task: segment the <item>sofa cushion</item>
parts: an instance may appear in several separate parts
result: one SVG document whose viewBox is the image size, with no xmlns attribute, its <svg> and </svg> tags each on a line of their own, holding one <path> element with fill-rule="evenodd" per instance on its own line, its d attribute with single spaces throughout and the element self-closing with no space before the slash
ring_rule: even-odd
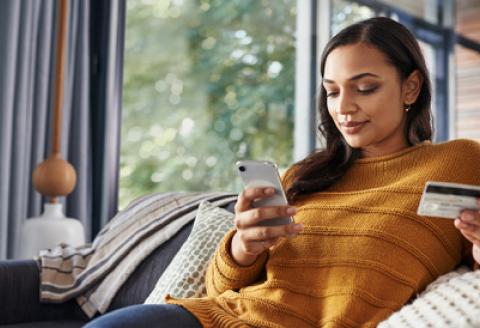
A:
<svg viewBox="0 0 480 328">
<path fill-rule="evenodd" d="M 0 289 L 1 293 L 0 302 L 0 326 L 9 325 L 25 322 L 45 321 L 54 320 L 78 320 L 84 323 L 87 319 L 74 300 L 59 304 L 47 303 L 39 303 L 39 268 L 35 260 L 8 260 L 6 261 L 0 261 Z"/>
<path fill-rule="evenodd" d="M 169 294 L 174 297 L 201 297 L 206 295 L 204 276 L 209 262 L 216 250 L 220 242 L 227 232 L 233 228 L 234 214 L 221 208 L 216 207 L 207 201 L 202 201 L 197 212 L 192 231 L 188 238 L 163 273 L 152 292 L 144 303 L 151 304 L 158 304 L 165 303 L 164 300 L 165 295 Z"/>
<path fill-rule="evenodd" d="M 379 328 L 422 327 L 444 327 L 469 328 L 480 327 L 480 270 L 472 271 L 468 268 L 464 266 L 439 277 L 433 282 L 410 304 L 404 306 L 400 310 L 393 314 L 385 321 L 379 324 Z"/>
<path fill-rule="evenodd" d="M 155 250 L 139 265 L 122 286 L 117 293 L 108 309 L 108 312 L 116 309 L 135 304 L 142 304 L 153 289 L 160 276 L 188 237 L 191 231 L 193 223 L 189 223 L 167 241 L 161 245 Z"/>
</svg>

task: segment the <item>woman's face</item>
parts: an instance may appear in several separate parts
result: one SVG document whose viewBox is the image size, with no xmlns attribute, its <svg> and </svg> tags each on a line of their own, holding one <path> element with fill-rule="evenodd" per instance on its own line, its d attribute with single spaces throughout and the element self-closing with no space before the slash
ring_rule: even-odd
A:
<svg viewBox="0 0 480 328">
<path fill-rule="evenodd" d="M 328 110 L 336 125 L 348 144 L 352 147 L 361 149 L 363 157 L 369 157 L 386 155 L 400 150 L 408 146 L 404 131 L 406 116 L 404 105 L 413 103 L 418 95 L 419 87 L 418 71 L 403 82 L 394 66 L 387 62 L 386 57 L 376 48 L 361 43 L 336 48 L 328 55 L 325 65 L 323 83 L 327 96 L 327 104 Z"/>
</svg>

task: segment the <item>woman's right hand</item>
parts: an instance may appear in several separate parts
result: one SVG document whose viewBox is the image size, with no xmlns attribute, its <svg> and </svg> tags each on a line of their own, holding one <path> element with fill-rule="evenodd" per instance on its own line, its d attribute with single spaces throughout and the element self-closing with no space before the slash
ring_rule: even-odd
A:
<svg viewBox="0 0 480 328">
<path fill-rule="evenodd" d="M 254 263 L 258 256 L 266 250 L 279 242 L 282 237 L 295 235 L 303 229 L 303 225 L 293 223 L 285 225 L 275 226 L 259 226 L 260 221 L 274 218 L 282 216 L 290 216 L 296 213 L 296 209 L 291 206 L 281 206 L 252 208 L 250 204 L 255 200 L 272 196 L 275 191 L 271 186 L 267 188 L 247 188 L 240 193 L 235 208 L 235 223 L 236 231 L 231 243 L 231 254 L 234 260 L 241 266 L 248 266 Z"/>
</svg>

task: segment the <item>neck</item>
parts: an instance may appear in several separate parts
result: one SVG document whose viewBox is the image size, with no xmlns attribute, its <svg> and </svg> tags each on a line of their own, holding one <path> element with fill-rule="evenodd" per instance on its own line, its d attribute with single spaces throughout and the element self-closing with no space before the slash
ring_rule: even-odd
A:
<svg viewBox="0 0 480 328">
<path fill-rule="evenodd" d="M 401 142 L 397 142 L 383 143 L 379 145 L 373 145 L 362 148 L 361 151 L 362 158 L 370 158 L 375 157 L 384 156 L 398 152 L 404 149 L 409 147 L 409 145 L 405 139 Z"/>
</svg>

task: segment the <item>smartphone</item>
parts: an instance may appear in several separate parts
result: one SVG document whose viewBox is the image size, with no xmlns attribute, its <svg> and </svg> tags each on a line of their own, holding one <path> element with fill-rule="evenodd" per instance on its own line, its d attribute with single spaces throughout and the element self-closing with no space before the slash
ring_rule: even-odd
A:
<svg viewBox="0 0 480 328">
<path fill-rule="evenodd" d="M 257 200 L 252 203 L 252 207 L 256 208 L 270 206 L 284 206 L 289 205 L 281 182 L 277 166 L 273 162 L 267 161 L 245 160 L 236 162 L 237 171 L 245 187 L 245 188 L 258 187 L 272 187 L 275 189 L 275 193 L 268 197 Z M 293 222 L 293 218 L 290 216 L 286 216 L 282 217 L 274 218 L 262 221 L 259 225 L 264 226 L 272 226 L 289 224 Z"/>
</svg>

